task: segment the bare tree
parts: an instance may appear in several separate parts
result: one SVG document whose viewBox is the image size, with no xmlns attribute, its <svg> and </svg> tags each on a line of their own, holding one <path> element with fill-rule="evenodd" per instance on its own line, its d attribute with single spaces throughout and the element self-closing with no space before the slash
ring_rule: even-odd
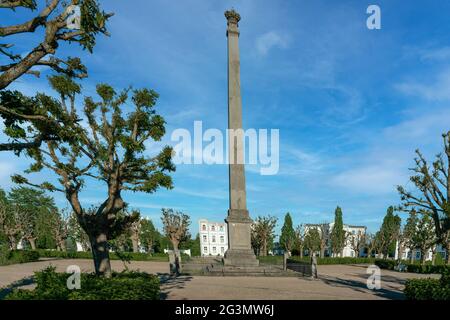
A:
<svg viewBox="0 0 450 320">
<path fill-rule="evenodd" d="M 320 257 L 323 258 L 324 258 L 325 254 L 325 250 L 327 247 L 330 235 L 329 232 L 329 228 L 327 224 L 323 223 L 321 224 L 320 224 L 318 229 L 320 237 Z"/>
<path fill-rule="evenodd" d="M 54 211 L 53 218 L 50 222 L 50 227 L 52 231 L 56 242 L 57 250 L 62 251 L 67 251 L 66 245 L 66 241 L 69 235 L 69 227 L 70 215 L 67 210 L 63 210 L 59 211 Z"/>
<path fill-rule="evenodd" d="M 189 216 L 183 213 L 178 211 L 176 212 L 172 209 L 162 209 L 162 215 L 161 219 L 163 224 L 163 229 L 165 234 L 169 239 L 172 243 L 175 255 L 179 257 L 179 246 L 180 242 L 184 241 L 190 237 L 189 233 L 188 228 L 190 224 L 190 220 Z"/>
<path fill-rule="evenodd" d="M 295 230 L 295 233 L 294 248 L 298 250 L 300 256 L 302 259 L 304 252 L 304 247 L 305 233 L 305 229 L 303 224 L 299 224 Z"/>
<path fill-rule="evenodd" d="M 434 231 L 438 242 L 446 247 L 447 255 L 447 264 L 450 264 L 450 130 L 447 133 L 443 134 L 444 152 L 437 155 L 435 161 L 430 165 L 420 151 L 416 149 L 415 167 L 411 169 L 415 174 L 409 178 L 416 188 L 415 192 L 407 191 L 403 186 L 397 186 L 399 191 L 402 203 L 398 209 L 408 212 L 414 210 L 419 213 L 430 216 L 434 224 Z"/>
<path fill-rule="evenodd" d="M 133 222 L 130 227 L 130 238 L 132 242 L 132 246 L 133 252 L 139 252 L 139 245 L 141 226 L 141 220 L 137 220 Z"/>
<path fill-rule="evenodd" d="M 366 236 L 365 232 L 359 231 L 355 234 L 349 233 L 347 233 L 347 239 L 348 243 L 352 249 L 355 253 L 355 256 L 358 257 L 360 256 L 361 250 L 366 242 L 365 238 Z"/>
<path fill-rule="evenodd" d="M 270 216 L 258 216 L 256 220 L 254 221 L 253 225 L 253 229 L 255 241 L 259 244 L 259 256 L 267 256 L 268 250 L 269 250 L 275 236 L 274 234 L 274 230 L 277 223 L 277 218 Z"/>
</svg>

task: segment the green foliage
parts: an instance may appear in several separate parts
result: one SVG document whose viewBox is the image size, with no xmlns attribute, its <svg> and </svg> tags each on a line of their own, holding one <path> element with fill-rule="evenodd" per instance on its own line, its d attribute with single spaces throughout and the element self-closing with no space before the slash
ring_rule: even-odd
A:
<svg viewBox="0 0 450 320">
<path fill-rule="evenodd" d="M 7 243 L 1 242 L 0 243 L 0 265 L 4 265 L 7 264 L 10 253 L 9 247 Z"/>
<path fill-rule="evenodd" d="M 156 228 L 155 229 L 153 222 L 149 219 L 145 219 L 145 218 L 140 221 L 139 241 L 142 247 L 144 247 L 146 252 L 152 252 L 153 249 L 155 245 L 156 241 L 160 235 Z"/>
<path fill-rule="evenodd" d="M 139 261 L 168 261 L 168 254 L 154 254 L 142 253 L 124 252 L 120 252 L 120 255 L 114 252 L 110 252 L 110 259 L 113 260 Z M 51 258 L 74 259 L 92 259 L 92 253 L 82 251 L 78 252 L 74 251 L 66 251 L 46 250 L 41 250 L 36 250 L 41 257 Z"/>
<path fill-rule="evenodd" d="M 67 289 L 67 278 L 71 275 L 66 273 L 59 273 L 55 272 L 55 267 L 49 267 L 41 271 L 35 273 L 36 289 L 32 290 L 33 291 L 16 289 L 6 296 L 6 300 L 159 300 L 160 293 L 159 280 L 157 276 L 135 271 L 129 271 L 118 273 L 113 273 L 111 278 L 98 277 L 93 274 L 81 273 L 81 289 L 77 290 L 71 290 Z"/>
<path fill-rule="evenodd" d="M 412 264 L 402 260 L 402 264 L 406 267 L 405 271 L 407 272 L 425 274 L 438 274 L 442 273 L 447 270 L 450 270 L 450 266 L 446 265 L 441 265 L 421 264 Z M 375 264 L 382 269 L 395 270 L 399 263 L 398 261 L 382 259 L 376 259 Z"/>
<path fill-rule="evenodd" d="M 311 252 L 316 252 L 320 249 L 320 245 L 321 241 L 320 234 L 317 228 L 309 228 L 304 240 L 304 245 L 309 251 L 311 255 Z"/>
<path fill-rule="evenodd" d="M 401 223 L 401 219 L 398 215 L 394 215 L 394 209 L 391 205 L 387 210 L 387 212 L 383 220 L 382 225 L 376 235 L 376 239 L 378 250 L 386 259 L 389 255 L 393 255 L 392 248 L 395 248 L 395 243 L 399 236 L 400 232 Z"/>
<path fill-rule="evenodd" d="M 328 257 L 322 258 L 318 257 L 317 260 L 318 265 L 328 265 L 351 264 L 373 264 L 376 260 L 372 258 L 358 258 L 346 257 L 342 258 L 338 257 Z M 265 257 L 258 257 L 260 263 L 265 264 L 274 264 L 281 265 L 283 262 L 283 256 L 269 256 Z M 293 261 L 297 261 L 301 262 L 310 263 L 310 258 L 308 257 L 291 256 L 289 259 Z"/>
<path fill-rule="evenodd" d="M 450 268 L 445 268 L 441 273 L 441 279 L 410 279 L 406 281 L 404 292 L 408 300 L 450 300 Z"/>
<path fill-rule="evenodd" d="M 252 227 L 251 238 L 252 246 L 255 251 L 257 255 L 266 256 L 268 251 L 272 249 L 275 236 L 275 229 L 277 222 L 277 218 L 269 215 L 267 216 L 258 216 L 253 223 Z"/>
<path fill-rule="evenodd" d="M 292 219 L 290 214 L 289 212 L 285 215 L 284 222 L 284 223 L 282 227 L 279 242 L 282 248 L 287 251 L 291 251 L 293 248 L 295 240 L 295 231 L 294 231 Z"/>
<path fill-rule="evenodd" d="M 16 264 L 23 263 L 33 262 L 38 261 L 40 257 L 39 252 L 35 251 L 25 250 L 9 250 L 7 246 L 3 245 L 0 245 L 0 265 Z"/>
<path fill-rule="evenodd" d="M 335 218 L 333 228 L 331 232 L 331 242 L 332 252 L 336 255 L 341 254 L 343 249 L 345 245 L 345 233 L 343 227 L 343 216 L 341 208 L 338 206 L 335 211 Z"/>
</svg>

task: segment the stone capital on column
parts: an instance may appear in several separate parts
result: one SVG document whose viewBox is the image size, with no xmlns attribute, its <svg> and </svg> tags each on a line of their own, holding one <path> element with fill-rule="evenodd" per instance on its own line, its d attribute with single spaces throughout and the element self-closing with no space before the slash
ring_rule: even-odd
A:
<svg viewBox="0 0 450 320">
<path fill-rule="evenodd" d="M 230 34 L 234 34 L 239 36 L 239 33 L 238 24 L 241 18 L 239 14 L 233 9 L 229 10 L 228 9 L 225 13 L 225 16 L 227 20 L 227 36 Z"/>
</svg>

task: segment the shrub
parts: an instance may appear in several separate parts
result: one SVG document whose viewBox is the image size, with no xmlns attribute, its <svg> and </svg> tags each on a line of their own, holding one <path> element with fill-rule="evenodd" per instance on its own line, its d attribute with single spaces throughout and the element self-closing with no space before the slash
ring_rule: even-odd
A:
<svg viewBox="0 0 450 320">
<path fill-rule="evenodd" d="M 122 260 L 121 257 L 125 260 L 138 261 L 168 261 L 168 255 L 164 254 L 152 254 L 152 255 L 145 253 L 136 253 L 128 252 L 120 253 L 120 258 L 118 253 L 110 252 L 110 260 Z M 75 259 L 92 259 L 92 252 L 87 252 L 65 251 L 47 250 L 41 249 L 37 249 L 41 257 L 52 258 Z"/>
<path fill-rule="evenodd" d="M 94 274 L 81 273 L 81 289 L 77 290 L 69 290 L 67 287 L 67 278 L 71 275 L 66 273 L 59 273 L 55 272 L 55 267 L 49 267 L 41 271 L 35 273 L 35 280 L 37 285 L 34 290 L 28 290 L 14 289 L 11 293 L 6 296 L 5 300 L 158 300 L 160 295 L 159 278 L 156 276 L 141 272 L 135 271 L 114 272 L 111 278 L 98 277 Z"/>
<path fill-rule="evenodd" d="M 375 259 L 369 258 L 362 258 L 342 257 L 344 258 L 336 257 L 326 257 L 324 258 L 317 258 L 318 265 L 325 265 L 348 264 L 370 264 L 374 263 Z M 283 264 L 283 256 L 268 256 L 266 257 L 258 257 L 260 263 L 267 264 Z M 305 263 L 310 263 L 310 257 L 304 257 L 300 258 L 299 256 L 291 256 L 289 259 L 292 261 L 304 262 Z"/>
<path fill-rule="evenodd" d="M 9 256 L 10 253 L 8 245 L 3 243 L 0 243 L 0 265 L 2 265 L 7 264 L 7 263 Z"/>
<path fill-rule="evenodd" d="M 425 274 L 442 274 L 450 270 L 450 266 L 446 265 L 436 265 L 434 266 L 430 264 L 420 265 L 422 264 L 414 264 L 401 262 L 406 266 L 406 272 Z M 398 261 L 390 260 L 376 259 L 375 263 L 378 267 L 382 269 L 395 270 L 396 266 L 400 263 Z"/>
<path fill-rule="evenodd" d="M 450 300 L 450 269 L 446 268 L 448 269 L 444 269 L 442 274 L 441 279 L 411 279 L 406 281 L 404 292 L 408 300 Z"/>
<path fill-rule="evenodd" d="M 22 250 L 9 250 L 8 247 L 2 247 L 0 244 L 0 265 L 4 265 L 22 263 L 33 262 L 38 261 L 40 256 L 38 252 L 34 251 Z"/>
</svg>

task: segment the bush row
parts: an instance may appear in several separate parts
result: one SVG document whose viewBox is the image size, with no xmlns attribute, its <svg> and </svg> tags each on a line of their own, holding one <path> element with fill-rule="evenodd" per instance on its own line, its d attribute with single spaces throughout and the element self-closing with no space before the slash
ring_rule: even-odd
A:
<svg viewBox="0 0 450 320">
<path fill-rule="evenodd" d="M 412 300 L 450 300 L 450 269 L 444 269 L 442 275 L 440 279 L 411 279 L 406 281 L 404 292 L 407 299 Z"/>
<path fill-rule="evenodd" d="M 344 258 L 336 257 L 326 257 L 322 258 L 317 258 L 317 265 L 325 265 L 348 264 L 373 264 L 376 260 L 373 258 L 362 258 L 342 257 Z M 267 264 L 283 264 L 283 256 L 271 256 L 261 257 L 261 256 L 257 258 L 260 260 L 260 263 Z M 301 262 L 310 263 L 310 257 L 291 256 L 289 259 L 292 261 L 297 261 Z"/>
<path fill-rule="evenodd" d="M 120 253 L 110 252 L 110 260 L 121 260 L 121 258 L 126 260 L 137 261 L 168 261 L 168 255 L 161 253 L 150 254 L 144 253 L 134 253 L 130 252 Z M 37 251 L 41 257 L 50 258 L 76 259 L 92 259 L 92 252 L 61 251 L 51 250 L 38 249 Z"/>
<path fill-rule="evenodd" d="M 129 271 L 118 273 L 113 273 L 112 278 L 99 277 L 94 274 L 81 273 L 80 289 L 69 290 L 67 287 L 67 281 L 70 274 L 55 272 L 55 267 L 48 267 L 42 271 L 36 272 L 34 277 L 37 285 L 34 290 L 15 289 L 5 297 L 6 300 L 158 300 L 160 297 L 160 282 L 157 276 L 141 272 Z"/>
<path fill-rule="evenodd" d="M 402 262 L 402 264 L 404 267 L 404 271 L 407 272 L 425 274 L 443 274 L 446 270 L 450 270 L 450 266 L 446 265 L 435 265 L 435 266 L 428 264 L 423 265 L 419 264 L 413 264 Z M 393 260 L 388 260 L 378 259 L 374 262 L 380 269 L 396 270 L 400 262 Z"/>
<path fill-rule="evenodd" d="M 14 250 L 0 249 L 0 265 L 5 265 L 23 263 L 38 261 L 40 256 L 38 252 L 34 251 L 18 250 Z"/>
</svg>

